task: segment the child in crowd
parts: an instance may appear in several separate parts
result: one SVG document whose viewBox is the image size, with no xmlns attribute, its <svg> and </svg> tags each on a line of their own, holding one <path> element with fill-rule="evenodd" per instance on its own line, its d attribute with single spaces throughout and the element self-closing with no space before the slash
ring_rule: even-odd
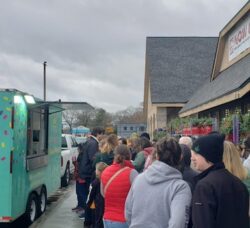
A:
<svg viewBox="0 0 250 228">
<path fill-rule="evenodd" d="M 100 178 L 101 174 L 105 169 L 105 168 L 109 166 L 104 162 L 100 162 L 96 164 L 96 176 L 95 180 L 91 183 L 90 188 L 90 192 L 87 201 L 87 205 L 86 212 L 84 213 L 89 213 L 90 216 L 86 216 L 89 218 L 92 218 L 92 221 L 89 221 L 85 220 L 84 225 L 85 228 L 87 227 L 98 228 L 103 228 L 103 224 L 104 204 L 104 199 L 100 192 Z"/>
</svg>

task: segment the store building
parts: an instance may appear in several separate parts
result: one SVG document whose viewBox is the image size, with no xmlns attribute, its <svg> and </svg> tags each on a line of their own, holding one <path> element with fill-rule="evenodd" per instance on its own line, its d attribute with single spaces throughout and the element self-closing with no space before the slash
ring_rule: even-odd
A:
<svg viewBox="0 0 250 228">
<path fill-rule="evenodd" d="M 180 110 L 179 115 L 181 117 L 193 116 L 200 117 L 208 116 L 213 117 L 220 121 L 229 114 L 238 113 L 244 114 L 250 112 L 250 34 L 250 3 L 248 2 L 229 22 L 220 32 L 216 54 L 212 72 L 209 82 L 204 83 L 193 95 L 185 106 Z"/>
<path fill-rule="evenodd" d="M 177 117 L 179 112 L 189 100 L 190 98 L 205 81 L 209 82 L 212 70 L 218 38 L 214 37 L 147 37 L 146 44 L 146 54 L 144 96 L 144 112 L 147 123 L 147 130 L 152 137 L 154 130 L 159 129 L 159 128 L 164 129 L 169 121 L 174 118 Z"/>
</svg>

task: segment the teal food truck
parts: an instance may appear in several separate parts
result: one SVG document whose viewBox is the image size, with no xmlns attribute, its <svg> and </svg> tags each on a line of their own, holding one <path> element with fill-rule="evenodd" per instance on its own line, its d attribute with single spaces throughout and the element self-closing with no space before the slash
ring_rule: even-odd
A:
<svg viewBox="0 0 250 228">
<path fill-rule="evenodd" d="M 45 102 L 35 98 L 32 96 L 14 89 L 0 89 L 0 223 L 10 223 L 23 214 L 28 223 L 32 223 L 36 218 L 46 210 L 46 202 L 49 195 L 57 190 L 60 186 L 60 172 L 61 160 L 60 156 L 61 148 L 61 108 L 51 103 Z"/>
</svg>

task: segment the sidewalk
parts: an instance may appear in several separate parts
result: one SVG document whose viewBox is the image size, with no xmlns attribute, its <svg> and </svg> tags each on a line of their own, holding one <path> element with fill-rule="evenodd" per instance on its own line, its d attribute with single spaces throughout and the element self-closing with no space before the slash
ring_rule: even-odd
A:
<svg viewBox="0 0 250 228">
<path fill-rule="evenodd" d="M 69 190 L 65 195 L 60 198 L 56 204 L 57 205 L 52 205 L 46 210 L 45 214 L 38 219 L 30 228 L 62 228 L 66 227 L 75 228 L 83 228 L 83 221 L 85 221 L 79 218 L 77 213 L 71 211 L 72 208 L 75 207 L 76 203 L 75 185 L 71 186 L 69 186 Z"/>
</svg>

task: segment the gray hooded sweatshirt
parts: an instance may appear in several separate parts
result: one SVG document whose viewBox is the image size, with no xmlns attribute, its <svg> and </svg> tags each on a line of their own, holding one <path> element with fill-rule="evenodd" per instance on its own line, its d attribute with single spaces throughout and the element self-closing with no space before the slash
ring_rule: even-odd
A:
<svg viewBox="0 0 250 228">
<path fill-rule="evenodd" d="M 182 180 L 182 174 L 176 169 L 160 161 L 155 161 L 148 169 L 136 178 L 130 190 L 126 200 L 125 209 L 125 216 L 130 228 L 183 228 L 187 227 L 189 218 L 189 211 L 191 199 L 191 192 L 187 183 Z"/>
</svg>

